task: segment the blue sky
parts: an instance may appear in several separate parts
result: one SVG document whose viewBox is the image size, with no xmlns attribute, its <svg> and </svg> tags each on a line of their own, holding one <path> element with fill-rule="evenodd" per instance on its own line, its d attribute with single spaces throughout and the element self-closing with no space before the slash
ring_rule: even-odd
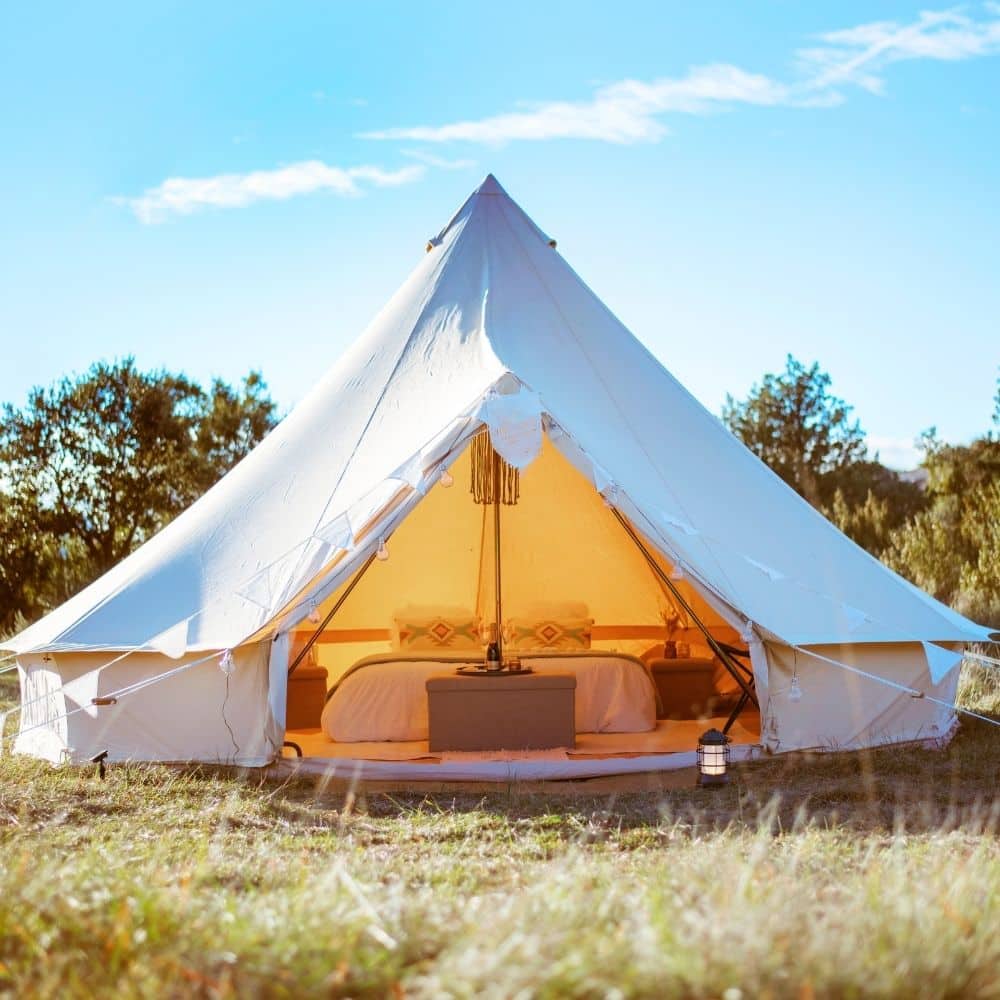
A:
<svg viewBox="0 0 1000 1000">
<path fill-rule="evenodd" d="M 727 391 L 741 397 L 764 372 L 781 368 L 786 353 L 823 364 L 889 463 L 911 465 L 913 437 L 932 424 L 949 440 L 963 440 L 988 429 L 1000 356 L 1000 3 L 924 9 L 912 4 L 532 3 L 495 6 L 441 3 L 7 4 L 0 12 L 0 343 L 0 400 L 22 403 L 29 388 L 102 359 L 134 354 L 140 364 L 232 379 L 261 368 L 283 408 L 292 406 L 350 342 L 419 260 L 424 246 L 487 171 L 493 171 L 596 292 L 701 400 L 717 413 Z"/>
</svg>

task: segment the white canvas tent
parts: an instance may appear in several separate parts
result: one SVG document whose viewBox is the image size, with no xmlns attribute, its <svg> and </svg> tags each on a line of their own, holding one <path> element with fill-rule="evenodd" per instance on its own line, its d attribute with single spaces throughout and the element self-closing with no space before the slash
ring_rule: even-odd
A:
<svg viewBox="0 0 1000 1000">
<path fill-rule="evenodd" d="M 18 655 L 23 707 L 16 749 L 48 758 L 81 760 L 107 747 L 113 759 L 201 760 L 263 765 L 281 753 L 291 633 L 334 602 L 382 538 L 393 554 L 366 574 L 335 623 L 353 640 L 323 652 L 333 674 L 379 643 L 394 606 L 409 600 L 482 605 L 490 596 L 481 513 L 462 488 L 441 493 L 442 469 L 460 478 L 471 438 L 485 423 L 499 452 L 524 471 L 524 504 L 512 510 L 503 546 L 507 604 L 540 596 L 586 601 L 607 642 L 623 649 L 663 623 L 664 589 L 622 526 L 630 526 L 707 622 L 727 624 L 749 644 L 762 718 L 762 744 L 772 750 L 859 746 L 945 736 L 954 722 L 953 711 L 914 692 L 953 702 L 962 644 L 984 640 L 988 633 L 899 578 L 847 539 L 762 464 L 680 385 L 582 282 L 549 240 L 490 175 L 428 247 L 418 266 L 364 333 L 297 408 L 237 468 L 142 548 L 61 607 L 5 644 Z"/>
</svg>

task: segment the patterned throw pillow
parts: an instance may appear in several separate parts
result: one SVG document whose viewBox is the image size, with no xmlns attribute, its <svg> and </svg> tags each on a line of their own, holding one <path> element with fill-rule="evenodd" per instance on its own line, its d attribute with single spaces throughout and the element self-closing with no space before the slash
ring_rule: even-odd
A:
<svg viewBox="0 0 1000 1000">
<path fill-rule="evenodd" d="M 483 645 L 479 631 L 479 620 L 473 617 L 461 618 L 441 616 L 396 618 L 396 625 L 400 649 L 406 651 L 431 650 L 463 650 L 474 649 L 481 650 Z"/>
<path fill-rule="evenodd" d="M 588 618 L 577 619 L 545 619 L 535 620 L 513 619 L 509 622 L 509 645 L 519 650 L 570 650 L 589 649 L 591 645 L 591 630 L 592 620 Z"/>
</svg>

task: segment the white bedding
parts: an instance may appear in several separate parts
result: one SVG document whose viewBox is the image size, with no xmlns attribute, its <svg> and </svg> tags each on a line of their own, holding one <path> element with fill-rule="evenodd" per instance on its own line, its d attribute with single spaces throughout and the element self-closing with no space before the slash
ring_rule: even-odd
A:
<svg viewBox="0 0 1000 1000">
<path fill-rule="evenodd" d="M 567 653 L 562 655 L 540 657 L 522 656 L 522 661 L 536 672 L 549 673 L 574 673 L 577 681 L 575 696 L 575 730 L 580 733 L 613 733 L 646 732 L 656 728 L 656 695 L 655 686 L 645 667 L 638 661 L 615 654 L 584 653 L 579 655 Z"/>
<path fill-rule="evenodd" d="M 321 727 L 330 738 L 339 742 L 428 740 L 428 711 L 425 685 L 427 678 L 447 672 L 450 666 L 439 661 L 421 661 L 402 658 L 398 660 L 366 664 L 345 676 L 327 701 L 321 717 Z"/>
<path fill-rule="evenodd" d="M 426 679 L 450 671 L 462 660 L 422 659 L 415 654 L 409 656 L 373 657 L 359 662 L 340 682 L 326 703 L 320 722 L 326 735 L 339 742 L 426 740 L 428 736 Z M 575 698 L 575 727 L 577 732 L 648 732 L 656 727 L 655 687 L 642 663 L 620 654 L 592 651 L 577 653 L 521 655 L 522 662 L 538 673 L 574 673 L 577 679 Z"/>
</svg>

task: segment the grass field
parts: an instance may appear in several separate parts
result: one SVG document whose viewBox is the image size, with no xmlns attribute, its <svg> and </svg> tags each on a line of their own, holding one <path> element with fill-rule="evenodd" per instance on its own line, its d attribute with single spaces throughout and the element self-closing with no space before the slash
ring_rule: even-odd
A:
<svg viewBox="0 0 1000 1000">
<path fill-rule="evenodd" d="M 1000 997 L 1000 797 L 1000 729 L 973 720 L 943 753 L 900 748 L 867 754 L 782 758 L 739 767 L 732 785 L 712 793 L 689 788 L 652 794 L 549 796 L 509 786 L 484 795 L 393 795 L 335 790 L 314 779 L 277 785 L 255 774 L 116 765 L 101 783 L 90 769 L 57 768 L 7 755 L 0 764 L 0 990 L 23 996 L 514 996 L 855 997 Z M 967 705 L 1000 718 L 998 678 L 967 667 L 961 695 Z"/>
</svg>

